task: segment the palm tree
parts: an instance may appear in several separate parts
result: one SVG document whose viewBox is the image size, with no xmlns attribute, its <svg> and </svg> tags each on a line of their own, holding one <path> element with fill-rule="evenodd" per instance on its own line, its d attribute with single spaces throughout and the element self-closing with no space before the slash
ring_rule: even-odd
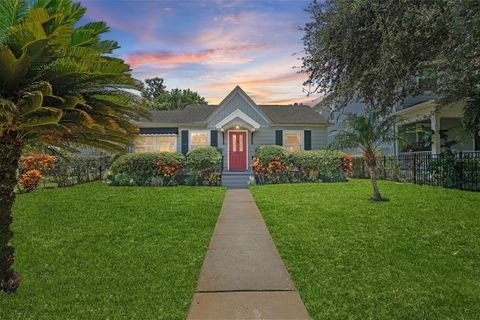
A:
<svg viewBox="0 0 480 320">
<path fill-rule="evenodd" d="M 373 194 L 372 201 L 385 201 L 380 192 L 378 187 L 376 169 L 376 156 L 380 144 L 392 142 L 401 137 L 395 132 L 394 127 L 397 121 L 394 117 L 388 116 L 383 116 L 378 112 L 368 112 L 362 115 L 347 114 L 342 122 L 343 128 L 333 132 L 333 140 L 330 146 L 336 148 L 361 148 L 364 156 L 364 160 L 368 168 L 370 177 L 372 182 Z"/>
<path fill-rule="evenodd" d="M 80 26 L 76 26 L 87 9 L 69 0 L 0 0 L 0 291 L 14 293 L 20 282 L 20 276 L 11 268 L 14 260 L 14 248 L 8 243 L 13 235 L 10 226 L 12 222 L 12 208 L 15 198 L 14 190 L 17 180 L 18 161 L 24 149 L 34 147 L 53 147 L 57 149 L 73 149 L 77 146 L 86 145 L 112 151 L 120 151 L 130 144 L 138 129 L 131 123 L 144 114 L 139 96 L 133 91 L 140 88 L 139 82 L 131 78 L 131 68 L 121 60 L 110 55 L 119 45 L 114 41 L 101 39 L 101 35 L 109 31 L 105 22 L 93 22 Z"/>
</svg>

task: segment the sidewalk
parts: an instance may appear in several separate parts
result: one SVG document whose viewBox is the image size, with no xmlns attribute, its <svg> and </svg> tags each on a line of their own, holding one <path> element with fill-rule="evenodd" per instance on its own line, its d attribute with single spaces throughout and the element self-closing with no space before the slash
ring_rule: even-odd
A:
<svg viewBox="0 0 480 320">
<path fill-rule="evenodd" d="M 257 207 L 249 190 L 232 189 L 227 191 L 220 216 L 205 259 L 189 313 L 187 319 L 309 319 L 308 314 L 280 257 Z"/>
</svg>

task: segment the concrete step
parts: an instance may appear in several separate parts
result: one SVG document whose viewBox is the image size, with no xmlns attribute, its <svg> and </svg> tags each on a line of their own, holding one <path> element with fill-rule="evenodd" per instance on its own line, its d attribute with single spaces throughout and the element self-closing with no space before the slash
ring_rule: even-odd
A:
<svg viewBox="0 0 480 320">
<path fill-rule="evenodd" d="M 223 172 L 222 177 L 222 185 L 228 188 L 229 189 L 243 189 L 248 188 L 248 185 L 251 180 L 253 176 L 253 172 L 230 172 L 226 171 L 228 172 Z"/>
</svg>

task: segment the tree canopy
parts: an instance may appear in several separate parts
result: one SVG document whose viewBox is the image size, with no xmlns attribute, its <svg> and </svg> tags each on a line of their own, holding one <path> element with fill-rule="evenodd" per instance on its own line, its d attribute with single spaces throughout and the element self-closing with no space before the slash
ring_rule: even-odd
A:
<svg viewBox="0 0 480 320">
<path fill-rule="evenodd" d="M 131 144 L 138 130 L 133 122 L 145 114 L 140 97 L 131 91 L 140 90 L 139 82 L 131 77 L 131 68 L 123 61 L 110 54 L 119 47 L 117 42 L 103 38 L 109 29 L 105 22 L 91 22 L 77 26 L 87 9 L 69 0 L 0 0 L 0 232 L 0 291 L 14 293 L 20 282 L 20 277 L 11 267 L 14 261 L 14 249 L 9 242 L 13 234 L 9 228 L 12 222 L 11 211 L 15 196 L 14 190 L 17 180 L 18 159 L 27 147 L 52 147 L 56 150 L 73 148 L 83 145 L 114 151 L 123 151 Z"/>
<path fill-rule="evenodd" d="M 343 107 L 354 98 L 364 102 L 369 109 L 387 112 L 396 104 L 402 101 L 406 96 L 420 93 L 423 89 L 417 81 L 418 77 L 427 79 L 436 84 L 434 90 L 439 93 L 445 102 L 466 99 L 478 108 L 480 81 L 480 51 L 478 47 L 480 36 L 480 3 L 475 0 L 429 0 L 425 1 L 393 0 L 328 0 L 320 2 L 313 2 L 307 9 L 312 19 L 305 25 L 303 69 L 311 75 L 305 84 L 311 87 L 311 91 L 326 94 L 323 104 L 334 105 L 337 109 Z"/>
<path fill-rule="evenodd" d="M 141 94 L 150 101 L 150 106 L 152 110 L 181 110 L 186 106 L 192 104 L 207 104 L 207 100 L 196 92 L 189 89 L 180 89 L 176 88 L 169 91 L 166 88 L 163 84 L 164 80 L 158 77 L 150 79 L 146 79 L 144 87 Z"/>
</svg>

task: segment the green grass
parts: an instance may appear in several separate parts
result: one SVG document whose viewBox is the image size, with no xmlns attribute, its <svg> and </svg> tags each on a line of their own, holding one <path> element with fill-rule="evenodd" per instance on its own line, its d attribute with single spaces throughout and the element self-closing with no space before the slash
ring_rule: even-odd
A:
<svg viewBox="0 0 480 320">
<path fill-rule="evenodd" d="M 390 202 L 372 203 L 367 200 L 371 195 L 371 186 L 369 180 L 353 180 L 346 183 L 328 184 L 302 184 L 259 186 L 250 188 L 264 217 L 273 238 L 311 316 L 315 319 L 478 319 L 480 312 L 480 193 L 476 193 L 380 181 L 380 189 Z"/>
<path fill-rule="evenodd" d="M 17 249 L 15 269 L 20 272 L 23 280 L 18 292 L 11 296 L 0 295 L 0 319 L 184 319 L 191 302 L 197 279 L 223 200 L 224 188 L 178 187 L 174 188 L 134 187 L 109 187 L 97 182 L 74 187 L 50 190 L 41 190 L 28 194 L 18 196 L 14 211 L 14 244 Z"/>
</svg>

